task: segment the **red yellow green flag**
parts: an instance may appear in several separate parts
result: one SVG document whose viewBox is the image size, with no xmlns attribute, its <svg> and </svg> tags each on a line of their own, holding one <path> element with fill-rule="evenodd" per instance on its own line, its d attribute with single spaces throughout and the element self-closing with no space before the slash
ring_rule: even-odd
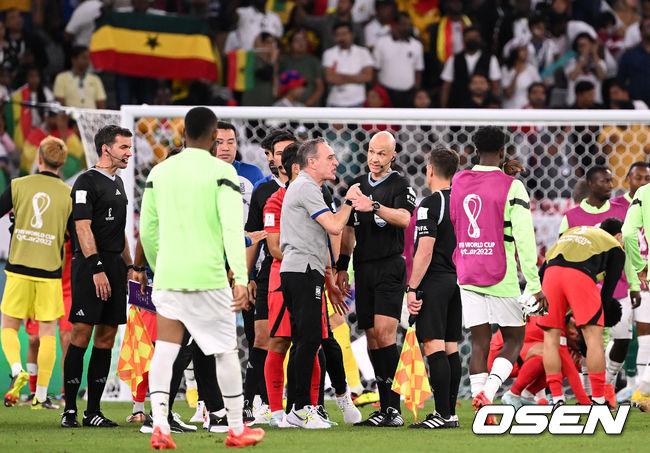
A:
<svg viewBox="0 0 650 453">
<path fill-rule="evenodd" d="M 141 13 L 123 13 L 111 12 L 98 19 L 90 43 L 91 59 L 95 68 L 133 76 L 175 79 L 203 79 L 213 81 L 217 79 L 217 64 L 207 24 L 196 17 L 165 16 Z"/>
<path fill-rule="evenodd" d="M 145 326 L 139 311 L 136 307 L 131 306 L 124 336 L 117 369 L 117 374 L 119 378 L 129 385 L 134 396 L 136 395 L 138 386 L 143 380 L 143 374 L 149 370 L 150 365 L 154 352 L 154 347 Z"/>
<path fill-rule="evenodd" d="M 425 366 L 414 327 L 409 327 L 406 334 L 400 359 L 391 389 L 405 397 L 405 406 L 413 412 L 417 422 L 417 407 L 432 395 Z"/>
<path fill-rule="evenodd" d="M 227 57 L 228 75 L 228 88 L 234 91 L 247 91 L 254 87 L 255 56 L 254 51 L 249 50 L 237 49 L 229 52 Z"/>
</svg>

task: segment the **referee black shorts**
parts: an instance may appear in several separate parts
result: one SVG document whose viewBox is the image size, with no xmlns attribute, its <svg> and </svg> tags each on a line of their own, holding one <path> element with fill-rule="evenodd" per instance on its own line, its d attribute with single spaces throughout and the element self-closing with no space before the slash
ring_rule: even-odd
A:
<svg viewBox="0 0 650 453">
<path fill-rule="evenodd" d="M 262 320 L 268 320 L 269 314 L 268 300 L 269 282 L 269 277 L 268 273 L 264 276 L 259 276 L 256 280 L 257 289 L 255 301 L 255 315 L 254 317 L 255 321 Z"/>
<path fill-rule="evenodd" d="M 354 264 L 355 294 L 355 299 L 358 327 L 365 330 L 374 327 L 374 315 L 383 315 L 400 320 L 406 282 L 406 263 L 400 254 L 395 256 L 385 259 Z"/>
<path fill-rule="evenodd" d="M 462 341 L 462 309 L 460 295 L 460 290 L 457 284 L 457 276 L 453 273 L 427 273 L 421 283 L 419 289 L 423 291 L 422 306 L 416 320 L 416 331 L 417 337 L 420 342 L 426 339 L 444 340 L 447 342 Z"/>
<path fill-rule="evenodd" d="M 111 295 L 105 302 L 96 296 L 96 289 L 90 267 L 82 254 L 76 253 L 73 257 L 71 267 L 71 306 L 69 320 L 72 324 L 78 322 L 94 325 L 100 324 L 109 325 L 126 324 L 127 270 L 124 260 L 119 253 L 103 253 L 99 254 L 111 288 Z"/>
</svg>

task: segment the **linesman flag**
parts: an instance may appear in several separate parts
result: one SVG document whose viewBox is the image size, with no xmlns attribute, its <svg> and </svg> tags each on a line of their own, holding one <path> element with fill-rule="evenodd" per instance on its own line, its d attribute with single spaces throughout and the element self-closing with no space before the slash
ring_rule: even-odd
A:
<svg viewBox="0 0 650 453">
<path fill-rule="evenodd" d="M 417 338 L 415 329 L 410 325 L 406 334 L 400 359 L 392 385 L 391 389 L 405 397 L 405 406 L 413 412 L 415 417 L 415 421 L 417 421 L 417 407 L 432 395 L 425 366 Z"/>
<path fill-rule="evenodd" d="M 203 79 L 213 81 L 217 80 L 217 64 L 207 24 L 196 17 L 165 16 L 141 13 L 123 13 L 111 12 L 96 20 L 96 28 L 90 41 L 91 60 L 95 68 L 132 76 L 173 79 Z"/>
<path fill-rule="evenodd" d="M 117 376 L 129 386 L 134 396 L 136 395 L 138 386 L 143 380 L 143 374 L 149 370 L 150 365 L 154 352 L 154 347 L 145 326 L 139 311 L 136 307 L 131 306 L 124 336 L 117 369 Z"/>
</svg>

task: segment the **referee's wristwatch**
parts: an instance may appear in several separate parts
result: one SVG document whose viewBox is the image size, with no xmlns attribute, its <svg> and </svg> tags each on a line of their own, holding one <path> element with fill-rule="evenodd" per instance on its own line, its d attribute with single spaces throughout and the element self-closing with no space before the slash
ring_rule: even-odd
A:
<svg viewBox="0 0 650 453">
<path fill-rule="evenodd" d="M 373 212 L 375 212 L 379 210 L 381 206 L 379 202 L 375 201 L 374 200 L 372 204 L 372 208 Z"/>
<path fill-rule="evenodd" d="M 413 292 L 417 293 L 417 288 L 413 288 L 407 285 L 406 290 L 407 294 L 409 292 Z"/>
</svg>

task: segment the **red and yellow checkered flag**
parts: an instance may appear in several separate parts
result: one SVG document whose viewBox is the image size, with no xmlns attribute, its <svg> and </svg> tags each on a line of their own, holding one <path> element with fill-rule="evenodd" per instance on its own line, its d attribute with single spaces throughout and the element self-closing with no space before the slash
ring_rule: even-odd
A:
<svg viewBox="0 0 650 453">
<path fill-rule="evenodd" d="M 416 333 L 414 327 L 409 327 L 406 334 L 400 359 L 392 385 L 391 389 L 405 397 L 405 406 L 413 412 L 417 422 L 417 407 L 432 395 L 422 354 L 416 337 Z"/>
<path fill-rule="evenodd" d="M 138 385 L 142 382 L 144 373 L 149 371 L 150 364 L 154 353 L 154 347 L 145 326 L 139 311 L 136 307 L 131 306 L 124 336 L 117 369 L 117 374 L 119 378 L 129 385 L 134 396 L 136 395 Z"/>
</svg>

